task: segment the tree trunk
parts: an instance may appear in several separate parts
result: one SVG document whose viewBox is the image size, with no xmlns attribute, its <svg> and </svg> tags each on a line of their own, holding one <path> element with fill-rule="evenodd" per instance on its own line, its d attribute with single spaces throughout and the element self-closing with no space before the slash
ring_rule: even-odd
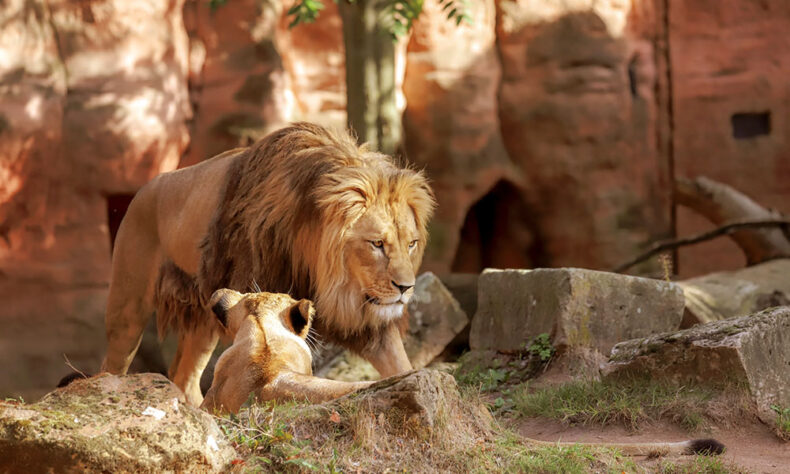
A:
<svg viewBox="0 0 790 474">
<path fill-rule="evenodd" d="M 391 155 L 396 151 L 401 141 L 402 131 L 401 117 L 396 105 L 395 60 L 395 44 L 385 28 L 380 24 L 380 0 L 357 0 L 352 3 L 345 1 L 337 2 L 342 21 L 346 63 L 347 109 L 349 127 L 356 132 L 359 141 L 368 143 L 375 149 Z"/>
</svg>

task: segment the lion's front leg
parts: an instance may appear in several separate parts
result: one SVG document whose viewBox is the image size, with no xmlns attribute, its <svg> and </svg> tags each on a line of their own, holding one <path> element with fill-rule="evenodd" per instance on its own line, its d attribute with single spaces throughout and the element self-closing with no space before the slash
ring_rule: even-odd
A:
<svg viewBox="0 0 790 474">
<path fill-rule="evenodd" d="M 396 324 L 389 324 L 382 333 L 379 343 L 361 350 L 361 355 L 374 366 L 383 379 L 385 378 L 407 372 L 413 369 L 405 350 L 400 331 Z"/>
<path fill-rule="evenodd" d="M 182 332 L 179 336 L 177 353 L 169 372 L 169 377 L 184 393 L 188 402 L 194 406 L 200 406 L 203 400 L 200 384 L 200 378 L 215 348 L 219 338 L 219 332 L 215 326 L 208 324 L 202 324 L 191 330 L 187 328 L 181 328 Z"/>
</svg>

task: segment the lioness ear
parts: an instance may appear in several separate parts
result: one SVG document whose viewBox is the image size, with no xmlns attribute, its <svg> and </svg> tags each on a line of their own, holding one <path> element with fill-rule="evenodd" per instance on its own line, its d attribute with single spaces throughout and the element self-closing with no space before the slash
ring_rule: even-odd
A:
<svg viewBox="0 0 790 474">
<path fill-rule="evenodd" d="M 290 323 L 294 333 L 302 338 L 306 338 L 310 329 L 313 316 L 315 312 L 312 302 L 306 299 L 302 299 L 291 307 L 289 314 Z"/>
<path fill-rule="evenodd" d="M 242 294 L 233 290 L 227 289 L 219 289 L 213 293 L 209 303 L 209 305 L 223 327 L 228 328 L 228 311 L 242 298 Z"/>
</svg>

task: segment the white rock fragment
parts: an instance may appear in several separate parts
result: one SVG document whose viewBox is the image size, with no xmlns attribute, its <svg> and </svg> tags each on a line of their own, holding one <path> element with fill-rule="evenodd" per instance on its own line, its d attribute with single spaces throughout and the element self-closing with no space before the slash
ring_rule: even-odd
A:
<svg viewBox="0 0 790 474">
<path fill-rule="evenodd" d="M 151 416 L 158 420 L 161 420 L 166 414 L 165 412 L 156 408 L 149 406 L 143 411 L 142 415 L 147 416 Z"/>
</svg>

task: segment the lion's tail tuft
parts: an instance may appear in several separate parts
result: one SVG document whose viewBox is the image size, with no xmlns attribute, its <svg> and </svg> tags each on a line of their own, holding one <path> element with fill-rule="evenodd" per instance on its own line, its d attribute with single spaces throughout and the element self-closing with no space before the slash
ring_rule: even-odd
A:
<svg viewBox="0 0 790 474">
<path fill-rule="evenodd" d="M 696 439 L 687 441 L 686 454 L 693 455 L 721 455 L 726 449 L 725 445 L 715 439 L 709 438 L 707 439 Z"/>
</svg>

